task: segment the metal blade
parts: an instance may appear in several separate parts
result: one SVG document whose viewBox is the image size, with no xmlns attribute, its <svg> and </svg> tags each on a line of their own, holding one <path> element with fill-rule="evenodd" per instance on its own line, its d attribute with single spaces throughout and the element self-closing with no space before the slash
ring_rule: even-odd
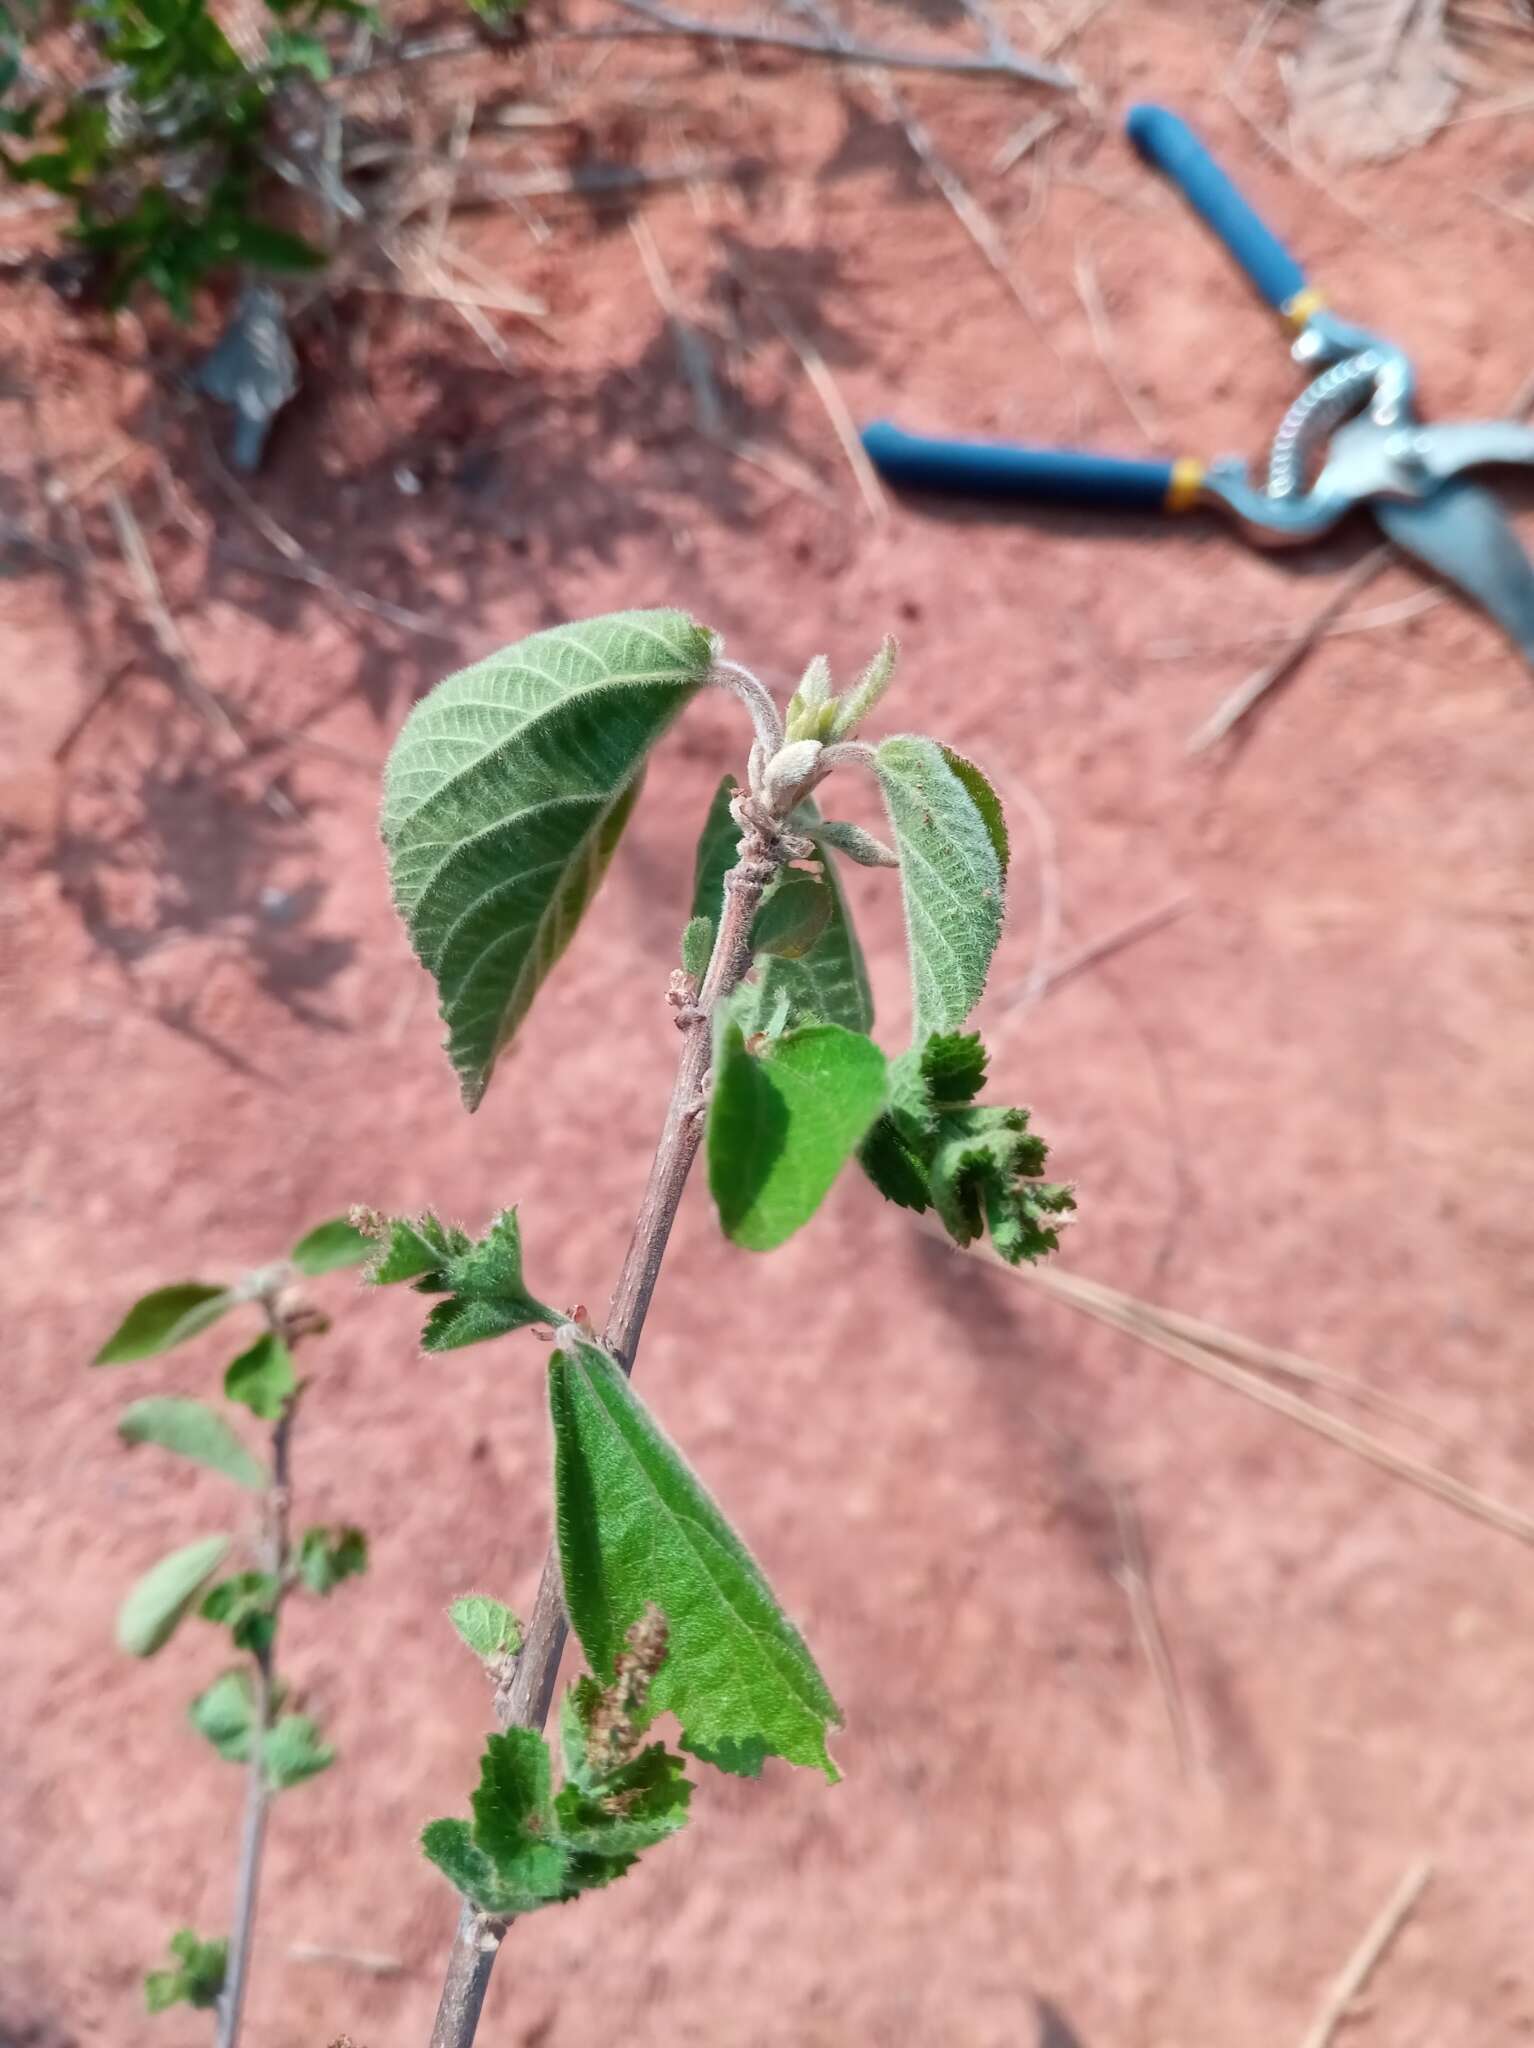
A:
<svg viewBox="0 0 1534 2048">
<path fill-rule="evenodd" d="M 1378 498 L 1369 506 L 1389 538 L 1467 594 L 1497 620 L 1534 668 L 1534 567 L 1496 498 L 1479 486 L 1463 481 L 1446 483 L 1426 498 L 1415 502 Z"/>
</svg>

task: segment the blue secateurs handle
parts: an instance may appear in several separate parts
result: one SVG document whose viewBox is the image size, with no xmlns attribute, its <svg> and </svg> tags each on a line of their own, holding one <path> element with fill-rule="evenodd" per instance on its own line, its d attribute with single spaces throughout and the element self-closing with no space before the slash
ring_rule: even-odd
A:
<svg viewBox="0 0 1534 2048">
<path fill-rule="evenodd" d="M 1217 236 L 1269 305 L 1293 318 L 1303 309 L 1295 303 L 1309 295 L 1304 269 L 1241 194 L 1189 125 L 1169 109 L 1149 103 L 1133 106 L 1126 118 L 1126 131 L 1139 152 L 1169 177 Z"/>
<path fill-rule="evenodd" d="M 1122 458 L 1056 449 L 917 436 L 881 420 L 862 430 L 863 446 L 881 475 L 898 487 L 1098 509 L 1151 511 L 1176 510 L 1194 501 L 1202 471 L 1197 463 Z"/>
</svg>

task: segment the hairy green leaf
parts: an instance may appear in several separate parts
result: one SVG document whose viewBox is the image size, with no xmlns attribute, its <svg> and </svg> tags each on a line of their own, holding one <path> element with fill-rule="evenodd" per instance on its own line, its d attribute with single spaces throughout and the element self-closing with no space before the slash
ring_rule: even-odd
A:
<svg viewBox="0 0 1534 2048">
<path fill-rule="evenodd" d="M 424 1350 L 442 1352 L 503 1335 L 537 1324 L 555 1324 L 559 1314 L 532 1296 L 523 1283 L 521 1241 L 516 1209 L 500 1211 L 484 1237 L 448 1259 L 439 1274 L 449 1298 L 432 1309 L 421 1337 Z"/>
<path fill-rule="evenodd" d="M 424 1852 L 475 1905 L 494 1915 L 524 1913 L 609 1883 L 631 1866 L 638 1855 L 683 1825 L 691 1792 L 682 1761 L 657 1743 L 597 1774 L 588 1769 L 579 1700 L 600 1704 L 604 1694 L 589 1677 L 573 1688 L 560 1709 L 568 1778 L 557 1798 L 551 1796 L 551 1762 L 546 1742 L 538 1732 L 519 1727 L 489 1738 L 482 1760 L 480 1783 L 472 1798 L 473 1821 L 435 1820 L 422 1833 Z"/>
<path fill-rule="evenodd" d="M 725 875 L 738 860 L 741 830 L 731 815 L 730 806 L 738 787 L 735 777 L 726 775 L 716 788 L 696 847 L 691 917 L 708 917 L 717 928 L 722 914 Z"/>
<path fill-rule="evenodd" d="M 231 1539 L 224 1534 L 197 1540 L 166 1556 L 141 1577 L 128 1594 L 119 1612 L 116 1632 L 119 1648 L 140 1658 L 155 1654 L 169 1639 L 208 1580 L 218 1568 L 229 1550 Z"/>
<path fill-rule="evenodd" d="M 937 743 L 916 735 L 886 740 L 876 751 L 876 767 L 898 848 L 913 987 L 913 1041 L 920 1044 L 929 1033 L 958 1030 L 980 998 L 1001 929 L 1005 868 L 996 831 L 1000 807 L 993 816 L 976 799 L 969 782 Z"/>
<path fill-rule="evenodd" d="M 742 996 L 741 1022 L 748 1034 L 766 1030 L 777 1009 L 784 1003 L 793 1022 L 829 1022 L 866 1033 L 873 1023 L 873 1005 L 867 971 L 833 859 L 823 847 L 819 851 L 820 878 L 831 894 L 826 926 L 805 955 L 795 960 L 766 956 Z M 724 876 L 737 860 L 740 832 L 728 813 L 736 783 L 727 776 L 717 788 L 699 841 L 696 858 L 693 915 L 719 918 L 722 913 Z M 813 834 L 819 830 L 820 818 L 813 801 L 806 800 L 794 811 L 794 828 Z"/>
<path fill-rule="evenodd" d="M 893 1115 L 886 1113 L 876 1120 L 859 1149 L 860 1164 L 881 1194 L 894 1204 L 922 1214 L 930 1207 L 930 1187 L 926 1168 L 920 1152 L 910 1141 Z"/>
<path fill-rule="evenodd" d="M 275 1792 L 287 1789 L 322 1772 L 334 1761 L 335 1750 L 320 1739 L 318 1728 L 311 1718 L 303 1714 L 289 1713 L 281 1716 L 267 1732 L 262 1745 L 262 1756 L 269 1784 Z"/>
<path fill-rule="evenodd" d="M 420 1292 L 446 1292 L 442 1271 L 449 1260 L 469 1250 L 473 1241 L 460 1227 L 445 1225 L 430 1211 L 417 1218 L 385 1218 L 361 1209 L 353 1214 L 368 1226 L 365 1233 L 375 1245 L 372 1261 L 363 1277 L 372 1286 L 412 1282 Z"/>
<path fill-rule="evenodd" d="M 370 1239 L 347 1217 L 337 1217 L 320 1224 L 303 1236 L 293 1248 L 290 1257 L 299 1271 L 311 1277 L 363 1264 L 373 1255 L 374 1248 Z"/>
<path fill-rule="evenodd" d="M 568 1855 L 553 1836 L 554 1823 L 549 1752 L 541 1733 L 520 1726 L 489 1737 L 482 1757 L 480 1782 L 471 1798 L 474 1821 L 434 1820 L 422 1833 L 425 1853 L 473 1903 L 489 1913 L 521 1913 L 568 1895 Z"/>
<path fill-rule="evenodd" d="M 886 635 L 878 651 L 852 687 L 838 703 L 829 736 L 839 740 L 854 736 L 865 718 L 881 700 L 893 680 L 898 656 L 898 645 L 893 636 Z"/>
<path fill-rule="evenodd" d="M 919 1212 L 933 1206 L 951 1237 L 961 1245 L 969 1245 L 988 1229 L 994 1249 L 1009 1263 L 1037 1259 L 1057 1248 L 1060 1224 L 1076 1206 L 1071 1188 L 1041 1180 L 1049 1149 L 1030 1129 L 1026 1109 L 973 1102 L 985 1080 L 987 1056 L 978 1034 L 935 1034 L 891 1065 L 891 1107 L 877 1120 L 859 1150 L 860 1163 L 886 1199 Z"/>
<path fill-rule="evenodd" d="M 305 1531 L 298 1546 L 297 1566 L 300 1579 L 309 1590 L 321 1596 L 328 1595 L 342 1580 L 366 1572 L 368 1561 L 368 1543 L 362 1529 L 348 1525 L 333 1527 L 312 1526 Z"/>
<path fill-rule="evenodd" d="M 634 1393 L 614 1359 L 565 1325 L 550 1364 L 550 1402 L 554 1428 L 556 1520 L 567 1607 L 591 1667 L 597 1673 L 614 1673 L 627 1631 L 653 1603 L 669 1619 L 670 1654 L 649 1691 L 649 1711 L 676 1713 L 689 1746 L 706 1753 L 726 1744 L 758 1744 L 773 1754 L 838 1775 L 826 1749 L 826 1730 L 841 1716 L 799 1633 L 785 1615 L 758 1567 L 701 1484 Z"/>
<path fill-rule="evenodd" d="M 825 846 L 833 847 L 859 865 L 871 867 L 899 867 L 898 856 L 884 843 L 855 823 L 843 820 L 826 819 L 818 822 L 813 828 L 814 837 Z"/>
<path fill-rule="evenodd" d="M 244 1669 L 225 1672 L 191 1702 L 188 1712 L 192 1724 L 225 1760 L 238 1763 L 248 1760 L 255 1715 L 250 1676 Z"/>
<path fill-rule="evenodd" d="M 979 1093 L 985 1081 L 989 1057 L 979 1033 L 932 1034 L 920 1049 L 919 1070 L 934 1111 L 971 1102 Z"/>
<path fill-rule="evenodd" d="M 757 1055 L 748 1049 L 739 1023 L 727 1016 L 719 1033 L 707 1133 L 709 1182 L 723 1229 L 732 1240 L 752 1250 L 774 1249 L 808 1221 L 884 1106 L 887 1086 L 885 1057 L 869 1038 L 834 1025 L 808 1025 L 788 1030 Z"/>
<path fill-rule="evenodd" d="M 780 876 L 765 896 L 752 927 L 751 947 L 754 954 L 768 954 L 795 961 L 804 959 L 828 927 L 835 902 L 829 886 L 817 876 L 803 871 L 789 871 Z"/>
<path fill-rule="evenodd" d="M 199 1400 L 159 1395 L 139 1400 L 125 1409 L 118 1423 L 119 1434 L 127 1444 L 150 1443 L 219 1471 L 249 1489 L 261 1491 L 267 1483 L 267 1471 L 221 1417 Z"/>
<path fill-rule="evenodd" d="M 696 984 L 701 984 L 710 960 L 714 936 L 714 922 L 709 916 L 698 916 L 689 920 L 682 933 L 680 951 L 683 972 Z"/>
<path fill-rule="evenodd" d="M 595 893 L 630 809 L 646 754 L 709 672 L 713 637 L 677 611 L 623 613 L 541 632 L 444 681 L 416 706 L 395 742 L 386 768 L 382 824 L 397 905 L 420 960 L 436 978 L 450 1056 L 469 1109 L 478 1106 L 496 1063 Z"/>
<path fill-rule="evenodd" d="M 375 1285 L 409 1280 L 418 1292 L 446 1294 L 449 1298 L 433 1308 L 423 1329 L 422 1345 L 427 1352 L 442 1352 L 507 1334 L 521 1328 L 558 1322 L 558 1313 L 532 1296 L 522 1281 L 522 1242 L 515 1208 L 498 1213 L 483 1239 L 476 1241 L 456 1226 L 445 1226 L 429 1213 L 416 1220 L 366 1216 L 368 1231 L 382 1246 L 364 1278 Z"/>
<path fill-rule="evenodd" d="M 233 1289 L 201 1283 L 184 1283 L 155 1290 L 137 1300 L 91 1362 L 96 1365 L 130 1363 L 161 1354 L 199 1334 L 235 1306 L 239 1297 Z"/>
<path fill-rule="evenodd" d="M 228 1399 L 246 1407 L 259 1419 L 275 1423 L 298 1387 L 289 1346 L 276 1332 L 268 1331 L 231 1363 L 225 1374 L 224 1393 Z"/>
<path fill-rule="evenodd" d="M 552 1902 L 548 1896 L 532 1893 L 513 1879 L 503 1878 L 490 1856 L 474 1842 L 471 1823 L 460 1819 L 442 1818 L 426 1823 L 420 1838 L 424 1854 L 471 1904 L 487 1914 L 507 1917 L 524 1915 Z M 561 1857 L 561 1881 L 565 1863 Z"/>
<path fill-rule="evenodd" d="M 154 2015 L 182 2002 L 198 2010 L 216 2007 L 224 1986 L 228 1945 L 223 1939 L 203 1943 L 191 1929 L 180 1929 L 170 1939 L 169 1946 L 174 1962 L 171 1968 L 147 1973 L 144 1983 L 147 2010 Z"/>
<path fill-rule="evenodd" d="M 615 1770 L 585 1785 L 567 1781 L 555 1801 L 556 1823 L 561 1841 L 574 1853 L 606 1860 L 619 1859 L 625 1868 L 636 1854 L 657 1844 L 685 1825 L 692 1789 L 683 1760 L 658 1743 L 650 1745 Z"/>
<path fill-rule="evenodd" d="M 491 1663 L 515 1653 L 522 1643 L 522 1628 L 511 1610 L 500 1602 L 484 1595 L 465 1595 L 454 1601 L 447 1610 L 454 1628 L 465 1645 L 485 1662 Z"/>
<path fill-rule="evenodd" d="M 999 796 L 977 764 L 944 745 L 941 750 L 945 761 L 966 789 L 982 818 L 1005 880 L 1010 867 L 1010 838 Z"/>
<path fill-rule="evenodd" d="M 199 1617 L 228 1628 L 236 1647 L 261 1656 L 270 1648 L 275 1632 L 275 1610 L 278 1591 L 277 1581 L 264 1571 L 249 1570 L 232 1575 L 209 1589 L 199 1605 Z"/>
</svg>

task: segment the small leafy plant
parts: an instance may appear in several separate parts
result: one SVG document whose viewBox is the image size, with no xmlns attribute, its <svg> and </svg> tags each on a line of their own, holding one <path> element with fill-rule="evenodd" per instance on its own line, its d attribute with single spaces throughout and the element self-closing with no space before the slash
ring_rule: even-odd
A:
<svg viewBox="0 0 1534 2048">
<path fill-rule="evenodd" d="M 26 44 L 10 11 L 0 10 L 0 166 L 13 181 L 44 186 L 70 202 L 74 240 L 98 264 L 108 305 L 122 305 L 141 282 L 162 296 L 180 318 L 189 317 L 196 289 L 213 275 L 238 269 L 284 274 L 314 271 L 327 262 L 325 250 L 283 223 L 278 198 L 284 186 L 306 185 L 331 207 L 337 198 L 333 172 L 317 146 L 328 116 L 318 98 L 333 77 L 336 32 L 355 24 L 381 25 L 378 9 L 364 0 L 264 0 L 265 22 L 237 47 L 206 0 L 90 0 L 69 12 L 98 48 L 104 69 L 75 91 L 54 87 L 27 61 Z M 508 0 L 469 0 L 474 12 L 494 27 L 517 10 Z M 36 7 L 32 28 L 47 29 L 52 9 Z"/>
<path fill-rule="evenodd" d="M 931 738 L 906 733 L 871 745 L 861 733 L 895 676 L 894 642 L 840 695 L 823 658 L 811 661 L 783 716 L 760 681 L 723 655 L 717 637 L 676 611 L 628 612 L 542 632 L 440 683 L 406 720 L 387 765 L 381 822 L 395 899 L 417 955 L 436 980 L 449 1056 L 471 1111 L 597 889 L 636 801 L 649 751 L 698 690 L 722 686 L 748 709 L 754 730 L 743 777 L 721 783 L 697 845 L 692 909 L 668 993 L 682 1042 L 677 1073 L 631 1244 L 600 1338 L 579 1310 L 565 1315 L 528 1289 L 517 1210 L 503 1208 L 480 1239 L 436 1217 L 353 1216 L 377 1247 L 366 1278 L 433 1296 L 421 1341 L 434 1354 L 541 1325 L 553 1334 L 546 1382 L 554 1445 L 554 1543 L 526 1632 L 498 1602 L 475 1595 L 453 1609 L 453 1623 L 491 1675 L 495 1717 L 466 1819 L 432 1820 L 422 1846 L 464 1900 L 435 2030 L 433 2048 L 464 2048 L 473 2038 L 493 1960 L 511 1918 L 610 1882 L 685 1822 L 690 1794 L 684 1759 L 755 1777 L 770 1755 L 838 1777 L 827 1739 L 842 1717 L 809 1649 L 735 1529 L 630 1385 L 636 1350 L 681 1193 L 700 1149 L 721 1228 L 747 1251 L 770 1251 L 804 1225 L 854 1158 L 890 1202 L 933 1214 L 959 1246 L 985 1236 L 1008 1262 L 1044 1256 L 1074 1204 L 1069 1188 L 1042 1179 L 1047 1151 L 1021 1108 L 982 1102 L 987 1055 L 966 1028 L 1001 933 L 1009 849 L 1000 803 L 979 768 Z M 912 1043 L 892 1058 L 873 1040 L 870 984 L 837 873 L 840 858 L 899 872 L 912 981 Z M 869 776 L 882 798 L 892 845 L 819 809 L 824 787 L 840 775 Z M 569 1626 L 590 1667 L 559 1707 L 560 1784 L 542 1729 Z M 661 1713 L 675 1717 L 680 1749 L 642 1739 Z"/>
<path fill-rule="evenodd" d="M 223 1396 L 268 1428 L 264 1457 L 209 1403 L 179 1396 L 149 1395 L 130 1404 L 119 1417 L 119 1434 L 128 1445 L 151 1444 L 214 1470 L 257 1498 L 259 1529 L 245 1545 L 232 1531 L 203 1536 L 162 1558 L 135 1583 L 118 1612 L 119 1647 L 137 1657 L 154 1656 L 193 1613 L 227 1631 L 241 1660 L 221 1672 L 189 1705 L 191 1725 L 224 1760 L 247 1767 L 247 1801 L 231 1938 L 205 1941 L 185 1927 L 170 1937 L 171 1964 L 146 1976 L 145 1995 L 151 2013 L 182 2003 L 216 2010 L 219 2048 L 229 2048 L 238 2035 L 251 1947 L 267 1806 L 274 1795 L 326 1770 L 335 1755 L 310 1715 L 292 1708 L 275 1659 L 283 1603 L 297 1591 L 323 1596 L 367 1567 L 367 1541 L 358 1528 L 311 1526 L 295 1536 L 292 1525 L 292 1441 L 308 1383 L 297 1376 L 293 1354 L 300 1342 L 323 1333 L 328 1322 L 299 1292 L 299 1282 L 363 1262 L 371 1247 L 346 1219 L 335 1219 L 305 1234 L 287 1258 L 229 1283 L 185 1282 L 158 1289 L 135 1302 L 93 1360 L 97 1366 L 133 1365 L 171 1351 L 242 1307 L 260 1314 L 260 1333 L 228 1364 Z"/>
</svg>

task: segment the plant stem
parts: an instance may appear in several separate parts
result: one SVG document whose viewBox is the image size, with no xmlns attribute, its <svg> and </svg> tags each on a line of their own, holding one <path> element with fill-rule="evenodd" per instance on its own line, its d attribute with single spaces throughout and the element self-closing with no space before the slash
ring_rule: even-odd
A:
<svg viewBox="0 0 1534 2048">
<path fill-rule="evenodd" d="M 602 1336 L 604 1347 L 631 1374 L 641 1335 L 682 1193 L 702 1138 L 712 1046 L 711 1015 L 739 983 L 751 965 L 751 931 L 765 886 L 792 852 L 780 842 L 747 825 L 736 866 L 726 875 L 724 906 L 712 954 L 695 1006 L 678 1019 L 685 1036 L 662 1131 Z M 494 1710 L 498 1728 L 544 1726 L 568 1632 L 557 1549 L 550 1545 L 524 1642 L 508 1679 L 497 1688 Z M 429 2048 L 471 2048 L 499 1946 L 511 1923 L 483 1914 L 465 1901 L 453 1942 Z"/>
<path fill-rule="evenodd" d="M 271 1797 L 265 1751 L 275 1703 L 275 1639 L 289 1561 L 290 1450 L 295 1408 L 290 1400 L 273 1426 L 270 1479 L 264 1499 L 265 1524 L 261 1565 L 274 1581 L 271 1639 L 254 1652 L 254 1697 L 245 1807 L 225 1981 L 217 2010 L 215 2048 L 234 2048 L 239 2036 L 252 1948 L 267 1816 Z M 281 1333 L 270 1299 L 262 1298 L 270 1326 Z"/>
</svg>

